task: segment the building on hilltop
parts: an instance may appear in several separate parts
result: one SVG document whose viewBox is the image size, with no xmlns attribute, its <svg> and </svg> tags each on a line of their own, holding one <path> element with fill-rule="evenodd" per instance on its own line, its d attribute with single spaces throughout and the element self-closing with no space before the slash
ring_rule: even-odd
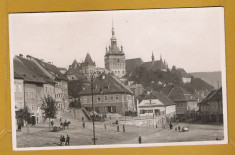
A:
<svg viewBox="0 0 235 155">
<path fill-rule="evenodd" d="M 135 68 L 141 66 L 143 64 L 143 60 L 140 58 L 134 58 L 132 59 L 126 59 L 126 73 L 129 74 L 133 71 L 134 71 Z"/>
<path fill-rule="evenodd" d="M 126 74 L 126 67 L 125 56 L 122 45 L 120 48 L 119 48 L 117 44 L 117 38 L 116 38 L 113 26 L 112 27 L 112 36 L 110 40 L 111 40 L 111 46 L 110 44 L 108 48 L 106 46 L 106 52 L 104 58 L 105 56 L 105 68 L 108 72 L 113 73 L 116 77 L 121 78 Z"/>
<path fill-rule="evenodd" d="M 92 59 L 89 53 L 87 53 L 84 61 L 80 63 L 78 63 L 76 59 L 73 61 L 72 65 L 70 65 L 68 70 L 67 70 L 65 74 L 69 81 L 70 80 L 80 80 L 86 78 L 85 82 L 86 81 L 87 82 L 91 81 L 90 80 L 92 74 L 95 78 L 96 77 L 103 72 L 105 72 L 105 70 L 104 68 L 96 67 L 96 65 L 94 61 Z"/>
<path fill-rule="evenodd" d="M 102 73 L 102 74 L 95 78 L 93 82 L 93 101 L 95 109 L 96 112 L 100 114 L 115 113 L 122 115 L 124 115 L 126 111 L 133 111 L 135 110 L 134 101 L 134 95 L 132 91 L 126 86 L 116 77 L 110 74 L 104 73 Z M 79 93 L 80 97 L 81 106 L 84 108 L 88 111 L 92 111 L 92 98 L 91 85 L 89 85 L 89 86 Z"/>
<path fill-rule="evenodd" d="M 177 73 L 178 75 L 181 79 L 183 83 L 190 83 L 191 81 L 191 75 L 186 72 L 183 68 L 177 68 Z"/>
<path fill-rule="evenodd" d="M 151 55 L 152 61 L 146 62 L 144 62 L 142 66 L 147 70 L 157 71 L 161 70 L 159 71 L 167 71 L 168 67 L 168 65 L 165 60 L 163 62 L 161 55 L 160 56 L 160 60 L 155 60 L 153 53 L 152 52 L 152 57 Z"/>
<path fill-rule="evenodd" d="M 129 59 L 126 60 L 126 70 L 127 74 L 131 74 L 132 71 L 134 71 L 134 69 L 138 67 L 142 67 L 147 70 L 156 71 L 167 71 L 168 69 L 168 65 L 164 59 L 163 61 L 161 56 L 160 55 L 160 60 L 155 60 L 154 54 L 152 53 L 151 59 L 153 60 L 148 62 L 143 62 L 141 58 L 137 58 Z"/>
</svg>

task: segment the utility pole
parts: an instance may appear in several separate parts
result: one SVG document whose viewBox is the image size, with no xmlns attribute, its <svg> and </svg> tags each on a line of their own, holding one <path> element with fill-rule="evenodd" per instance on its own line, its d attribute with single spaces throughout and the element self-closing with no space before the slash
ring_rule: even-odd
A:
<svg viewBox="0 0 235 155">
<path fill-rule="evenodd" d="M 91 86 L 92 100 L 92 110 L 93 118 L 92 116 L 93 126 L 93 136 L 92 140 L 94 141 L 94 145 L 96 145 L 96 141 L 97 139 L 95 136 L 95 124 L 94 120 L 95 122 L 94 117 L 95 119 L 94 115 L 95 117 L 94 113 L 94 109 L 93 96 L 93 75 L 91 75 Z"/>
</svg>

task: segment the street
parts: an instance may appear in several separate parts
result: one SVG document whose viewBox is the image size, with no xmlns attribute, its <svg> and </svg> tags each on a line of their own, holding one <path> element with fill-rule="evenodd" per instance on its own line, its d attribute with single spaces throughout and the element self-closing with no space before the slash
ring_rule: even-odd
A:
<svg viewBox="0 0 235 155">
<path fill-rule="evenodd" d="M 129 126 L 125 125 L 125 134 L 123 131 L 123 127 L 121 123 L 119 126 L 119 132 L 117 132 L 117 126 L 112 124 L 108 121 L 106 121 L 106 131 L 104 128 L 104 122 L 95 122 L 95 128 L 97 141 L 96 142 L 97 145 L 122 144 L 138 144 L 138 137 L 141 136 L 142 138 L 142 143 L 154 143 L 177 142 L 204 141 L 211 141 L 216 140 L 216 138 L 223 139 L 223 125 L 215 125 L 193 124 L 188 124 L 184 123 L 174 124 L 172 131 L 167 127 L 166 129 L 160 128 L 154 128 L 151 126 L 148 127 L 144 126 L 139 127 L 135 126 Z M 67 119 L 67 121 L 71 121 L 69 128 L 58 132 L 50 132 L 48 124 L 34 126 L 30 126 L 28 132 L 26 127 L 22 128 L 22 132 L 17 132 L 17 147 L 38 147 L 59 146 L 60 140 L 60 135 L 67 136 L 67 133 L 70 137 L 70 145 L 73 146 L 89 145 L 93 145 L 92 137 L 93 138 L 92 122 L 86 122 L 85 129 L 82 128 L 82 122 L 74 119 Z M 189 132 L 183 132 L 175 131 L 175 127 L 177 127 L 180 125 L 182 129 L 182 127 L 189 127 Z M 54 125 L 59 126 L 58 122 Z"/>
</svg>

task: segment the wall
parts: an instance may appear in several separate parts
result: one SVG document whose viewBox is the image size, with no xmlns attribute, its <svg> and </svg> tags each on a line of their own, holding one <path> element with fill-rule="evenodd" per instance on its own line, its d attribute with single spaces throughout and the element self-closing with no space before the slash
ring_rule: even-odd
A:
<svg viewBox="0 0 235 155">
<path fill-rule="evenodd" d="M 94 95 L 93 98 L 93 102 L 95 107 L 99 107 L 101 108 L 100 111 L 102 113 L 107 113 L 107 109 L 104 108 L 110 106 L 115 106 L 116 108 L 117 113 L 122 114 L 126 111 L 130 110 L 133 111 L 134 109 L 134 100 L 132 95 L 126 94 L 103 94 L 101 95 Z M 83 107 L 91 107 L 92 105 L 92 99 L 91 95 L 87 96 L 81 96 L 80 99 L 81 103 Z"/>
<path fill-rule="evenodd" d="M 24 89 L 23 80 L 21 79 L 14 79 L 14 85 L 15 99 L 15 103 L 16 111 L 17 111 L 23 108 L 24 106 Z"/>
<path fill-rule="evenodd" d="M 108 55 L 110 56 L 106 56 L 105 59 L 105 69 L 107 69 L 109 71 L 114 73 L 116 77 L 117 76 L 119 78 L 123 77 L 126 73 L 125 55 Z"/>
</svg>

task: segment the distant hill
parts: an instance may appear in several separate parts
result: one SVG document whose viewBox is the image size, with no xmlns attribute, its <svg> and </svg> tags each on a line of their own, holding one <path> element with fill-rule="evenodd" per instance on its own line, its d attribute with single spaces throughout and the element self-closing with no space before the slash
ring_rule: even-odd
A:
<svg viewBox="0 0 235 155">
<path fill-rule="evenodd" d="M 217 89 L 218 87 L 218 83 L 219 81 L 219 86 L 221 86 L 222 79 L 221 74 L 221 72 L 219 71 L 215 71 L 217 72 L 199 72 L 189 73 L 196 78 L 200 78 L 205 81 L 209 84 L 213 86 L 213 87 Z"/>
</svg>

